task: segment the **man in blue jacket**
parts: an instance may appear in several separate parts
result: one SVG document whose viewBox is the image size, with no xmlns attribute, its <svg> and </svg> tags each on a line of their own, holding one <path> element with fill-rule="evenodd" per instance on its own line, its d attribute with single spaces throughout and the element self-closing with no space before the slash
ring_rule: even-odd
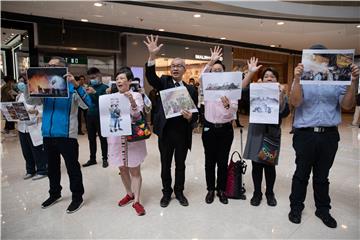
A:
<svg viewBox="0 0 360 240">
<path fill-rule="evenodd" d="M 84 190 L 81 170 L 78 160 L 79 150 L 79 146 L 77 141 L 78 125 L 77 117 L 78 107 L 86 109 L 92 105 L 92 100 L 82 87 L 81 88 L 71 73 L 66 74 L 68 84 L 69 98 L 30 98 L 27 90 L 25 93 L 25 97 L 28 104 L 43 104 L 42 133 L 43 137 L 44 147 L 48 157 L 48 176 L 50 184 L 49 198 L 41 204 L 42 208 L 49 207 L 61 199 L 61 187 L 60 183 L 61 177 L 61 155 L 64 159 L 69 177 L 70 183 L 70 189 L 72 193 L 72 201 L 67 209 L 67 213 L 72 213 L 78 210 L 83 204 L 83 198 Z M 66 63 L 64 59 L 60 57 L 53 57 L 49 62 L 49 67 L 65 67 Z"/>
</svg>

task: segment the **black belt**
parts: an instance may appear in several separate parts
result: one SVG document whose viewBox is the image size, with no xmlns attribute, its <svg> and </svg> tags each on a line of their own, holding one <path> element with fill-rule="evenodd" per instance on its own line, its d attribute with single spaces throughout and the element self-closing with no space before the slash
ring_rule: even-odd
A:
<svg viewBox="0 0 360 240">
<path fill-rule="evenodd" d="M 206 121 L 205 120 L 204 126 L 207 127 L 220 128 L 225 127 L 232 126 L 232 122 L 222 123 L 213 123 Z"/>
<path fill-rule="evenodd" d="M 302 131 L 313 132 L 320 133 L 329 132 L 333 132 L 338 130 L 339 129 L 335 126 L 331 127 L 314 127 L 300 128 L 296 128 L 296 130 Z"/>
</svg>

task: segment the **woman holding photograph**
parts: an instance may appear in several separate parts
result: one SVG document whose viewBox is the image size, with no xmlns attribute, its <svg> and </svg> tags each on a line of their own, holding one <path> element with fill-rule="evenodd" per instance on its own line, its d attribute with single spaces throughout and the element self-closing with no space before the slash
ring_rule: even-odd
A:
<svg viewBox="0 0 360 240">
<path fill-rule="evenodd" d="M 126 140 L 126 136 L 118 136 L 114 137 L 108 137 L 109 164 L 119 167 L 123 184 L 127 193 L 125 197 L 121 199 L 118 203 L 120 207 L 124 206 L 134 201 L 133 206 L 138 216 L 145 215 L 145 209 L 140 203 L 140 193 L 142 181 L 140 166 L 147 154 L 146 145 L 145 140 L 133 142 L 129 142 Z M 141 94 L 137 92 L 130 92 L 130 87 L 131 81 L 134 77 L 132 71 L 127 67 L 122 67 L 116 76 L 116 86 L 120 94 L 124 94 L 129 99 L 131 106 L 130 114 L 132 118 L 138 118 L 143 110 L 144 103 Z"/>
<path fill-rule="evenodd" d="M 225 194 L 227 175 L 227 171 L 228 159 L 234 135 L 232 124 L 232 120 L 236 119 L 236 114 L 238 107 L 238 100 L 229 100 L 226 96 L 222 96 L 220 101 L 204 101 L 205 108 L 204 115 L 205 116 L 202 137 L 205 155 L 205 171 L 207 187 L 208 192 L 205 199 L 206 203 L 211 204 L 214 200 L 216 188 L 217 194 L 221 203 L 227 204 L 228 200 Z M 217 45 L 214 50 L 210 49 L 211 53 L 211 58 L 209 62 L 204 68 L 203 72 L 225 72 L 225 65 L 220 60 L 222 53 L 222 49 Z M 249 69 L 254 69 L 242 82 L 243 87 L 248 85 L 253 75 L 261 66 L 256 67 L 257 63 L 257 59 L 253 58 L 248 63 Z M 217 185 L 215 188 L 215 170 L 217 164 Z"/>
<path fill-rule="evenodd" d="M 266 188 L 265 194 L 267 199 L 267 204 L 270 206 L 276 206 L 277 202 L 273 191 L 276 175 L 275 167 L 278 163 L 278 157 L 280 150 L 281 128 L 281 119 L 289 115 L 289 108 L 287 98 L 284 90 L 280 85 L 279 110 L 279 124 L 260 124 L 250 123 L 248 130 L 247 140 L 244 153 L 244 158 L 252 160 L 252 176 L 254 187 L 254 191 L 253 196 L 250 201 L 251 205 L 256 206 L 260 205 L 262 198 L 262 192 L 261 190 L 263 171 L 265 172 Z M 271 139 L 275 142 L 278 147 L 271 149 L 277 152 L 276 157 L 273 158 L 274 162 L 267 162 L 263 155 L 264 137 Z M 275 68 L 268 67 L 262 73 L 259 84 L 269 82 L 277 82 L 279 78 L 279 75 Z"/>
</svg>

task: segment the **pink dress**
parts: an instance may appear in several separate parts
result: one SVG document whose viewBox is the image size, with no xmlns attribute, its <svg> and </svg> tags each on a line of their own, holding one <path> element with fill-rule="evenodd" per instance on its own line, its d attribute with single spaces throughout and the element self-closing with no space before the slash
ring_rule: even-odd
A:
<svg viewBox="0 0 360 240">
<path fill-rule="evenodd" d="M 114 137 L 107 137 L 108 147 L 108 158 L 109 164 L 118 167 L 124 166 L 129 167 L 136 167 L 140 165 L 144 160 L 147 154 L 147 152 L 145 140 L 134 142 L 127 142 L 126 137 L 124 136 L 120 136 Z M 137 109 L 135 110 L 131 109 L 131 116 L 138 116 L 142 110 L 144 105 L 143 99 L 141 94 L 136 92 L 131 92 L 135 101 L 137 105 Z"/>
</svg>

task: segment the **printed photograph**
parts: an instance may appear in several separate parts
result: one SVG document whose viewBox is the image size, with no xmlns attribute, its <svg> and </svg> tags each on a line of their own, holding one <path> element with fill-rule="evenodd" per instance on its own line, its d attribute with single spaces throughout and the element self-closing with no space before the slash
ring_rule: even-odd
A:
<svg viewBox="0 0 360 240">
<path fill-rule="evenodd" d="M 231 100 L 237 100 L 241 99 L 242 73 L 240 72 L 224 72 L 220 73 L 202 73 L 202 88 L 204 95 L 204 100 L 209 101 L 221 101 L 221 97 L 224 96 Z"/>
<path fill-rule="evenodd" d="M 30 68 L 27 70 L 28 86 L 30 97 L 38 97 L 65 98 L 69 96 L 68 89 L 68 85 L 66 80 L 63 76 L 67 73 L 67 68 L 61 68 L 57 67 L 55 68 Z"/>
<path fill-rule="evenodd" d="M 113 136 L 126 136 L 132 134 L 131 126 L 130 107 L 130 103 L 127 97 L 126 97 L 118 92 L 111 94 L 101 95 L 99 99 L 100 122 L 101 132 L 102 136 L 106 137 Z"/>
<path fill-rule="evenodd" d="M 249 122 L 251 123 L 274 124 L 278 124 L 279 118 L 279 83 L 250 83 L 250 115 Z"/>
<path fill-rule="evenodd" d="M 304 66 L 304 70 L 303 74 L 301 78 L 301 84 L 318 84 L 341 85 L 351 85 L 351 65 L 354 60 L 354 50 L 303 50 L 302 61 Z"/>
<path fill-rule="evenodd" d="M 196 112 L 198 111 L 186 88 L 187 87 L 177 87 L 175 88 L 168 89 L 161 91 L 160 90 L 160 95 L 164 110 L 166 118 L 171 118 L 182 115 L 181 114 L 182 109 L 183 110 L 187 110 L 191 112 Z"/>
<path fill-rule="evenodd" d="M 1 105 L 1 111 L 8 122 L 9 121 L 29 121 L 30 119 L 30 117 L 23 102 L 2 102 Z"/>
</svg>

